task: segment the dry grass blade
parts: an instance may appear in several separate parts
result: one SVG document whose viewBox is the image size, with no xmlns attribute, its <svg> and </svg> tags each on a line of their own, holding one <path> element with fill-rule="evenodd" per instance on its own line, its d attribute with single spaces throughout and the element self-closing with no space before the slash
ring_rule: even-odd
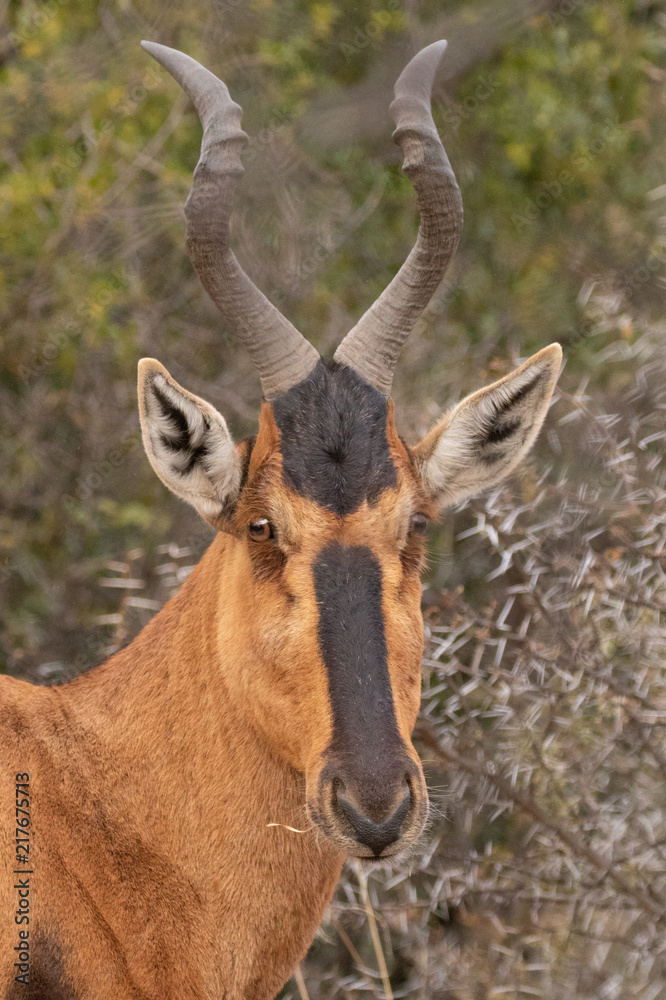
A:
<svg viewBox="0 0 666 1000">
<path fill-rule="evenodd" d="M 302 972 L 301 967 L 298 966 L 293 977 L 296 983 L 298 989 L 300 1000 L 309 1000 L 309 996 Z"/>
<path fill-rule="evenodd" d="M 393 1000 L 393 994 L 390 982 L 386 963 L 373 907 L 369 896 L 367 878 L 360 861 L 355 861 L 354 867 L 360 887 L 362 900 L 366 915 L 384 991 L 385 1000 Z"/>
</svg>

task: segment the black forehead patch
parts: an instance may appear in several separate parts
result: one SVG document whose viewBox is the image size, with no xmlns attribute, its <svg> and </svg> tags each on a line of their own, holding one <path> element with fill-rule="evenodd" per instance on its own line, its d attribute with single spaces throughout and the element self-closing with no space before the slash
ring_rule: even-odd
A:
<svg viewBox="0 0 666 1000">
<path fill-rule="evenodd" d="M 359 508 L 364 500 L 373 505 L 384 490 L 397 486 L 397 473 L 391 457 L 386 431 L 387 400 L 350 368 L 337 363 L 320 361 L 309 376 L 273 402 L 273 413 L 280 432 L 284 481 L 291 489 L 343 517 Z"/>
</svg>

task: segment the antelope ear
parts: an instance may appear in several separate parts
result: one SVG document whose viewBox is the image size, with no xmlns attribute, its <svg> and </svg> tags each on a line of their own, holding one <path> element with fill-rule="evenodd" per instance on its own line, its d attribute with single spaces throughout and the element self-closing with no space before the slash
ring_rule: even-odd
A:
<svg viewBox="0 0 666 1000">
<path fill-rule="evenodd" d="M 214 407 L 181 387 L 157 360 L 143 358 L 138 365 L 138 395 L 143 444 L 150 463 L 162 482 L 179 497 L 189 502 L 206 521 L 215 527 L 229 514 L 240 491 L 241 475 L 241 459 L 224 419 Z"/>
<path fill-rule="evenodd" d="M 443 417 L 412 451 L 412 456 L 426 490 L 442 508 L 456 504 L 496 484 L 509 474 L 530 449 L 542 425 L 560 370 L 562 351 L 559 344 L 551 344 L 526 361 L 512 373 L 492 385 L 469 396 Z"/>
</svg>

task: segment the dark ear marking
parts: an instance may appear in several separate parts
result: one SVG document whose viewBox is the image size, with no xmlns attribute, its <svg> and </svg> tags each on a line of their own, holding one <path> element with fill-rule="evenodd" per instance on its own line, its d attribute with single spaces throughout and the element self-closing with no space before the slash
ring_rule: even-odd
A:
<svg viewBox="0 0 666 1000">
<path fill-rule="evenodd" d="M 506 451 L 496 451 L 489 453 L 481 453 L 479 457 L 480 462 L 487 467 L 491 467 L 497 465 L 505 459 Z"/>
<path fill-rule="evenodd" d="M 509 438 L 518 430 L 521 425 L 519 420 L 507 421 L 503 426 L 497 420 L 492 424 L 485 437 L 485 442 L 492 445 L 501 443 Z"/>
<path fill-rule="evenodd" d="M 542 384 L 548 371 L 542 370 L 537 373 L 533 379 L 515 390 L 498 408 L 498 412 L 502 414 L 506 412 L 523 400 Z"/>
<path fill-rule="evenodd" d="M 485 445 L 493 446 L 509 440 L 519 429 L 523 428 L 522 440 L 526 434 L 523 420 L 519 418 L 511 418 L 503 422 L 502 417 L 511 412 L 543 383 L 545 372 L 540 370 L 533 379 L 524 385 L 517 388 L 507 399 L 503 400 L 497 405 L 496 414 L 487 430 L 479 436 L 478 442 L 481 447 Z M 502 459 L 504 452 L 496 452 L 491 455 L 481 455 L 481 461 L 486 465 L 494 465 Z"/>
<path fill-rule="evenodd" d="M 413 459 L 428 493 L 443 506 L 449 506 L 482 492 L 507 476 L 528 451 L 536 437 L 546 414 L 559 372 L 562 355 L 559 345 L 553 344 L 536 354 L 512 373 L 492 385 L 469 396 L 444 417 L 412 452 Z"/>
<path fill-rule="evenodd" d="M 139 365 L 139 404 L 144 447 L 154 469 L 163 482 L 177 495 L 191 503 L 206 520 L 217 529 L 228 519 L 239 495 L 241 474 L 241 457 L 234 444 L 223 417 L 208 403 L 179 386 L 159 362 L 145 358 Z"/>
<path fill-rule="evenodd" d="M 205 468 L 205 459 L 207 458 L 209 449 L 205 442 L 196 448 L 191 450 L 190 456 L 186 466 L 181 470 L 175 470 L 180 472 L 181 475 L 187 475 L 193 470 L 195 466 L 201 464 L 201 466 Z"/>
<path fill-rule="evenodd" d="M 184 450 L 190 448 L 190 436 L 188 423 L 184 415 L 168 398 L 154 381 L 151 389 L 161 408 L 164 418 L 174 426 L 174 434 L 168 437 L 165 433 L 161 433 L 161 439 L 164 445 L 171 450 L 176 451 Z"/>
<path fill-rule="evenodd" d="M 206 459 L 209 454 L 209 446 L 207 438 L 211 427 L 211 422 L 206 414 L 202 414 L 202 428 L 198 431 L 203 440 L 197 445 L 193 445 L 192 430 L 185 415 L 166 395 L 156 383 L 152 387 L 153 393 L 161 409 L 165 421 L 173 426 L 173 433 L 169 433 L 162 428 L 159 435 L 160 441 L 165 448 L 181 458 L 180 464 L 172 463 L 171 468 L 174 473 L 181 476 L 188 476 L 198 464 L 206 472 Z"/>
</svg>

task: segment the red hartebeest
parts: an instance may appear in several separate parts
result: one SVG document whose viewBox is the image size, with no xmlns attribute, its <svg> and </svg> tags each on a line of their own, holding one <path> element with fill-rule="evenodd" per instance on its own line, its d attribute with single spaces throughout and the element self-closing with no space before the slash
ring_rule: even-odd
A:
<svg viewBox="0 0 666 1000">
<path fill-rule="evenodd" d="M 397 81 L 392 109 L 407 172 L 417 192 L 421 223 L 415 247 L 393 281 L 343 341 L 327 363 L 246 277 L 229 247 L 229 218 L 246 135 L 240 129 L 241 112 L 219 80 L 186 55 L 151 42 L 143 45 L 189 93 L 204 124 L 202 151 L 186 207 L 188 252 L 204 286 L 254 358 L 264 395 L 256 437 L 234 445 L 223 417 L 209 404 L 179 386 L 158 361 L 146 359 L 139 364 L 139 402 L 145 450 L 157 474 L 170 489 L 189 502 L 219 533 L 180 591 L 127 648 L 67 685 L 46 688 L 0 677 L 0 831 L 2 866 L 0 897 L 1 997 L 113 1000 L 212 998 L 267 1000 L 279 990 L 307 950 L 346 857 L 388 858 L 413 844 L 423 829 L 428 805 L 422 770 L 410 738 L 419 705 L 422 632 L 419 579 L 427 518 L 505 477 L 531 446 L 546 413 L 562 359 L 559 345 L 548 346 L 500 381 L 472 395 L 446 414 L 416 447 L 406 447 L 394 428 L 391 377 L 401 346 L 442 278 L 459 240 L 463 214 L 459 189 L 431 117 L 430 92 L 445 41 L 421 50 Z"/>
</svg>

